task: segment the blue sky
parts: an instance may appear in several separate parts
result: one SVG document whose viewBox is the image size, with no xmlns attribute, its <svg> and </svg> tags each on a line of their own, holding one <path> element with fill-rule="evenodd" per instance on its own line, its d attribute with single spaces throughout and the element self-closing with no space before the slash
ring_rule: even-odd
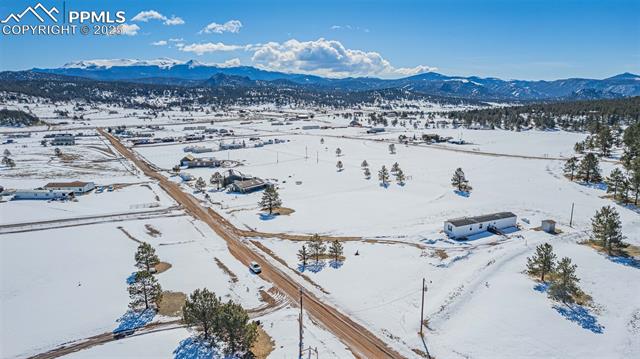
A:
<svg viewBox="0 0 640 359">
<path fill-rule="evenodd" d="M 0 35 L 0 70 L 16 70 L 37 67 L 57 67 L 74 60 L 117 58 L 151 59 L 165 57 L 181 60 L 195 59 L 201 62 L 251 65 L 286 72 L 303 72 L 337 77 L 354 76 L 398 77 L 430 70 L 452 75 L 475 75 L 508 79 L 552 79 L 572 77 L 602 78 L 625 72 L 640 73 L 640 1 L 543 0 L 355 1 L 271 1 L 261 0 L 175 1 L 67 0 L 66 9 L 125 11 L 131 35 L 109 36 Z M 38 1 L 1 1 L 0 17 L 22 10 Z M 43 0 L 41 4 L 62 9 L 62 1 Z M 141 17 L 135 18 L 141 11 L 157 11 Z"/>
</svg>

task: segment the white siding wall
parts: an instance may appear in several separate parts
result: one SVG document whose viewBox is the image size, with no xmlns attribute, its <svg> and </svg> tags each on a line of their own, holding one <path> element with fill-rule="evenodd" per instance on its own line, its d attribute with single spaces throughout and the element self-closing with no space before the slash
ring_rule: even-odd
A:
<svg viewBox="0 0 640 359">
<path fill-rule="evenodd" d="M 489 225 L 491 225 L 499 229 L 501 229 L 516 226 L 517 217 L 511 217 L 493 221 L 489 221 L 480 223 L 475 223 L 461 226 L 457 227 L 453 225 L 449 222 L 445 222 L 444 227 L 445 233 L 451 237 L 455 238 L 459 238 L 472 235 L 486 231 Z"/>
</svg>

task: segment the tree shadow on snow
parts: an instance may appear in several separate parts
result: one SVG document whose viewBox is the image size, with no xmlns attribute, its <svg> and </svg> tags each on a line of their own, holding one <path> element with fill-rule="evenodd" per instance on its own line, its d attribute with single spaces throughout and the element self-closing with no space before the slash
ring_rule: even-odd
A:
<svg viewBox="0 0 640 359">
<path fill-rule="evenodd" d="M 606 256 L 609 260 L 615 263 L 634 268 L 639 269 L 640 269 L 640 260 L 638 260 L 632 257 L 614 256 Z"/>
<path fill-rule="evenodd" d="M 590 330 L 592 332 L 598 334 L 602 334 L 605 327 L 598 323 L 597 318 L 589 312 L 588 308 L 578 305 L 566 305 L 554 304 L 553 307 L 558 313 L 570 321 L 577 323 L 584 329 Z M 542 282 L 535 285 L 533 289 L 538 292 L 545 293 L 549 290 L 550 283 L 546 282 Z"/>
<path fill-rule="evenodd" d="M 173 353 L 175 359 L 201 359 L 224 358 L 214 346 L 211 342 L 206 341 L 199 337 L 190 337 L 181 341 Z"/>
<path fill-rule="evenodd" d="M 558 305 L 554 305 L 553 308 L 564 317 L 569 320 L 578 324 L 584 329 L 590 330 L 592 332 L 598 334 L 602 334 L 605 327 L 597 322 L 597 318 L 589 312 L 589 310 L 582 306 L 577 305 L 565 306 Z"/>
<path fill-rule="evenodd" d="M 470 192 L 455 190 L 454 189 L 454 193 L 455 193 L 460 196 L 463 197 L 467 198 L 470 197 Z"/>
<path fill-rule="evenodd" d="M 602 182 L 595 183 L 579 182 L 577 182 L 581 185 L 585 187 L 606 191 L 608 187 L 606 183 Z"/>
<path fill-rule="evenodd" d="M 116 321 L 120 324 L 113 332 L 115 333 L 117 332 L 141 328 L 147 324 L 152 321 L 156 314 L 155 310 L 151 309 L 145 309 L 147 310 L 139 311 L 129 310 L 120 318 Z"/>
<path fill-rule="evenodd" d="M 272 220 L 276 218 L 276 216 L 275 214 L 261 213 L 260 212 L 259 217 L 260 219 L 264 221 Z"/>
<path fill-rule="evenodd" d="M 334 269 L 338 269 L 343 266 L 343 263 L 345 262 L 338 260 L 332 260 L 329 262 L 329 266 Z"/>
<path fill-rule="evenodd" d="M 309 271 L 313 273 L 317 273 L 324 269 L 325 265 L 326 265 L 324 261 L 321 261 L 317 262 L 309 263 L 306 265 L 299 264 L 297 269 L 301 272 Z"/>
</svg>

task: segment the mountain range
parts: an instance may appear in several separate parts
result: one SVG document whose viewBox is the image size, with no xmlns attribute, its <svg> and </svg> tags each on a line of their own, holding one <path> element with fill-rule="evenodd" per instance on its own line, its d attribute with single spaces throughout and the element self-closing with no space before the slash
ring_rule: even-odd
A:
<svg viewBox="0 0 640 359">
<path fill-rule="evenodd" d="M 165 58 L 153 60 L 137 60 L 127 59 L 105 60 L 92 60 L 73 62 L 58 68 L 34 68 L 30 72 L 45 73 L 86 78 L 94 80 L 135 82 L 140 83 L 191 86 L 236 87 L 304 87 L 316 90 L 355 91 L 364 91 L 396 88 L 429 95 L 489 101 L 493 100 L 506 101 L 566 100 L 614 98 L 640 96 L 640 76 L 630 73 L 626 73 L 603 79 L 572 78 L 549 81 L 505 80 L 494 78 L 450 76 L 433 72 L 429 72 L 398 79 L 383 79 L 371 77 L 328 78 L 320 76 L 269 71 L 249 66 L 231 66 L 204 64 L 194 60 L 184 62 Z"/>
</svg>

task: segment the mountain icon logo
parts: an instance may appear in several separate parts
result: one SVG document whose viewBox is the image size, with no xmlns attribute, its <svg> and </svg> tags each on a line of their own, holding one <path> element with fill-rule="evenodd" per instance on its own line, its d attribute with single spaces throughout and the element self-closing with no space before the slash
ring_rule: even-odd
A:
<svg viewBox="0 0 640 359">
<path fill-rule="evenodd" d="M 28 7 L 20 13 L 12 13 L 5 18 L 4 20 L 0 21 L 2 23 L 7 23 L 12 20 L 17 23 L 19 23 L 25 15 L 29 14 L 29 13 L 36 17 L 40 22 L 44 23 L 46 16 L 52 20 L 57 23 L 58 21 L 54 14 L 59 14 L 59 10 L 55 7 L 53 7 L 49 10 L 40 3 L 32 7 L 30 6 Z M 41 15 L 40 12 L 45 13 Z"/>
</svg>

